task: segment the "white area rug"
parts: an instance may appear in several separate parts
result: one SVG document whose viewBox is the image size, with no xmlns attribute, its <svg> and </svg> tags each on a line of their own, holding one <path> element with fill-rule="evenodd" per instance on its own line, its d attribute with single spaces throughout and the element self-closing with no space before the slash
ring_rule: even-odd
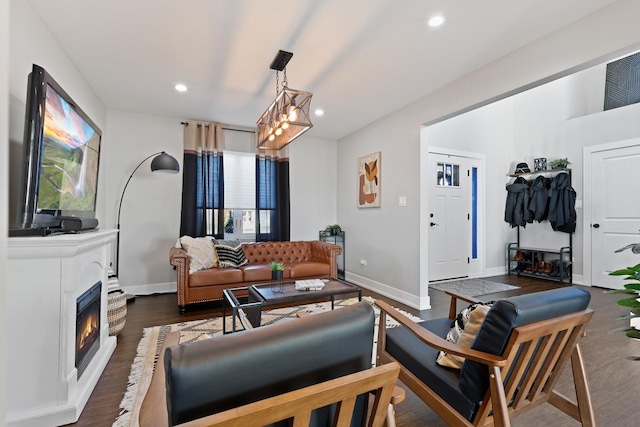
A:
<svg viewBox="0 0 640 427">
<path fill-rule="evenodd" d="M 180 344 L 222 335 L 222 317 L 145 328 L 143 332 L 143 337 L 138 345 L 136 356 L 132 365 L 128 382 L 128 386 L 120 406 L 120 414 L 113 424 L 113 427 L 137 427 L 140 407 L 149 387 L 154 369 L 166 334 L 175 331 L 181 331 Z M 318 313 L 331 310 L 331 302 L 318 303 L 275 309 L 262 312 L 262 326 L 297 319 L 297 312 Z M 336 309 L 359 302 L 356 297 L 343 300 L 336 300 L 335 305 Z M 379 315 L 379 310 L 373 303 L 373 299 L 368 296 L 362 299 L 372 305 L 376 315 L 376 326 L 374 339 L 377 339 L 377 331 Z M 399 325 L 387 315 L 387 327 L 394 327 Z M 421 319 L 403 311 L 398 310 L 415 321 L 420 321 Z M 227 316 L 227 330 L 231 330 L 231 317 Z M 375 361 L 376 346 L 374 341 L 373 354 L 373 361 Z"/>
<path fill-rule="evenodd" d="M 520 287 L 481 279 L 466 279 L 457 281 L 429 284 L 429 288 L 441 291 L 452 291 L 464 295 L 472 297 L 515 289 L 519 289 Z"/>
</svg>

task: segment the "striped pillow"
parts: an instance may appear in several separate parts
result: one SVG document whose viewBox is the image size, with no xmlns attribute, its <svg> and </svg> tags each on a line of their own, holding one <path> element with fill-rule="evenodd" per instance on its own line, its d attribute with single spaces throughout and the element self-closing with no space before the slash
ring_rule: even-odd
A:
<svg viewBox="0 0 640 427">
<path fill-rule="evenodd" d="M 242 243 L 238 240 L 234 241 L 226 240 L 228 241 L 215 240 L 214 245 L 219 261 L 220 268 L 236 268 L 244 265 L 248 263 L 248 261 L 242 249 Z"/>
<path fill-rule="evenodd" d="M 478 332 L 489 310 L 494 302 L 488 302 L 486 303 L 479 303 L 473 304 L 464 309 L 460 312 L 452 323 L 452 327 L 445 339 L 450 342 L 460 345 L 469 349 Z M 463 357 L 449 354 L 441 350 L 436 359 L 436 363 L 443 366 L 460 370 L 465 359 Z"/>
</svg>

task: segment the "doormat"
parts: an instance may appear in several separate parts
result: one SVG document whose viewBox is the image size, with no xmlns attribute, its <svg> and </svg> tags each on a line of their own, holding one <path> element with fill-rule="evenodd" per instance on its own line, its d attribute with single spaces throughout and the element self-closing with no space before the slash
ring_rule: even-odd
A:
<svg viewBox="0 0 640 427">
<path fill-rule="evenodd" d="M 129 377 L 128 386 L 123 399 L 120 404 L 120 414 L 113 424 L 113 427 L 138 427 L 139 411 L 150 384 L 152 375 L 165 337 L 169 332 L 180 331 L 180 343 L 185 343 L 222 335 L 222 317 L 144 328 L 143 337 L 139 343 Z M 275 309 L 262 312 L 262 325 L 273 324 L 297 319 L 297 312 L 305 312 L 312 314 L 331 310 L 331 301 Z M 376 318 L 372 362 L 375 358 L 379 310 L 372 297 L 363 297 L 362 300 L 367 302 L 373 306 Z M 335 309 L 357 303 L 357 297 L 335 301 Z M 386 316 L 386 328 L 398 326 L 397 322 L 389 316 Z M 402 310 L 396 309 L 417 323 L 421 319 Z M 227 330 L 231 330 L 231 317 L 227 316 Z"/>
<path fill-rule="evenodd" d="M 465 279 L 455 281 L 429 284 L 429 288 L 441 291 L 452 291 L 459 294 L 472 297 L 475 297 L 487 294 L 511 290 L 514 289 L 518 289 L 520 287 L 481 279 Z"/>
</svg>

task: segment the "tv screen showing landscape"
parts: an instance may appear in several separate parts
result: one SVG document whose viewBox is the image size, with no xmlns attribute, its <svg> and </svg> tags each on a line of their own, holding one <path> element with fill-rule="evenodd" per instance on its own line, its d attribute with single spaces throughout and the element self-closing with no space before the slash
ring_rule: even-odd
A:
<svg viewBox="0 0 640 427">
<path fill-rule="evenodd" d="M 46 84 L 46 98 L 40 164 L 39 183 L 36 212 L 48 210 L 75 211 L 94 211 L 96 202 L 100 141 L 101 136 L 51 86 Z"/>
</svg>

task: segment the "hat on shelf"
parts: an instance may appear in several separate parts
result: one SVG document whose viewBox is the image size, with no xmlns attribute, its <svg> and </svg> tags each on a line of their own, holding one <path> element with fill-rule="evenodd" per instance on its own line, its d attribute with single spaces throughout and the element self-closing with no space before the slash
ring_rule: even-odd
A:
<svg viewBox="0 0 640 427">
<path fill-rule="evenodd" d="M 524 163 L 518 163 L 515 170 L 515 174 L 525 173 L 529 173 L 530 171 L 528 164 L 523 162 Z"/>
</svg>

